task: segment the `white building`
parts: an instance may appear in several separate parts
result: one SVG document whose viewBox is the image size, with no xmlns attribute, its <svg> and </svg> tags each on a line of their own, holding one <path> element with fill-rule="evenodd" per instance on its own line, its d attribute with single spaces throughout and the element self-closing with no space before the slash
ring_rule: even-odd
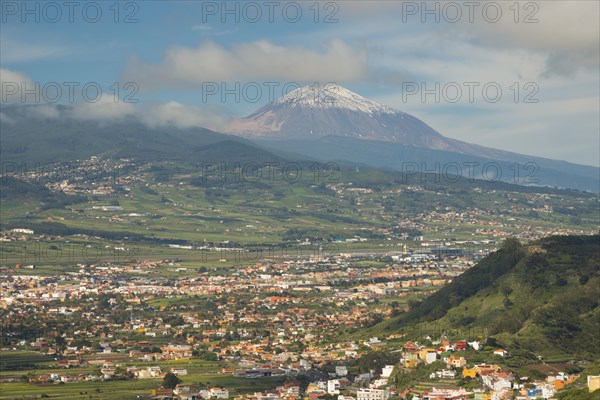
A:
<svg viewBox="0 0 600 400">
<path fill-rule="evenodd" d="M 552 385 L 544 385 L 542 388 L 542 397 L 545 399 L 549 399 L 553 397 L 555 393 L 555 391 Z"/>
<path fill-rule="evenodd" d="M 479 342 L 478 341 L 474 341 L 472 342 L 468 342 L 468 345 L 475 350 L 478 351 L 481 349 L 481 346 Z"/>
<path fill-rule="evenodd" d="M 358 389 L 357 394 L 357 400 L 387 400 L 389 397 L 389 391 L 381 389 Z"/>
<path fill-rule="evenodd" d="M 388 379 L 386 378 L 381 378 L 373 381 L 369 386 L 371 388 L 379 388 L 387 385 L 388 383 Z"/>
<path fill-rule="evenodd" d="M 155 366 L 153 367 L 149 367 L 148 366 L 146 370 L 139 370 L 135 372 L 134 373 L 137 379 L 147 379 L 161 377 L 162 375 L 162 371 L 160 366 Z"/>
<path fill-rule="evenodd" d="M 386 343 L 382 341 L 377 337 L 372 337 L 363 343 L 368 347 L 379 347 L 384 345 Z"/>
<path fill-rule="evenodd" d="M 204 399 L 216 398 L 217 399 L 228 399 L 229 397 L 229 393 L 227 389 L 215 387 L 216 388 L 207 389 L 203 390 L 200 392 L 200 396 Z"/>
<path fill-rule="evenodd" d="M 385 365 L 387 366 L 383 367 L 381 377 L 384 378 L 389 378 L 391 375 L 394 369 L 394 365 Z"/>
<path fill-rule="evenodd" d="M 366 382 L 370 381 L 373 376 L 372 373 L 363 373 L 357 375 L 354 380 L 355 382 L 368 381 Z"/>
<path fill-rule="evenodd" d="M 340 384 L 339 380 L 328 380 L 327 383 L 327 392 L 329 395 L 333 395 L 340 394 Z"/>
<path fill-rule="evenodd" d="M 186 368 L 176 367 L 171 368 L 171 370 L 172 373 L 177 376 L 181 376 L 188 375 L 188 372 Z"/>
<path fill-rule="evenodd" d="M 30 234 L 34 234 L 34 231 L 30 229 L 22 228 L 16 228 L 11 230 L 13 231 L 11 232 L 19 233 Z"/>
<path fill-rule="evenodd" d="M 431 379 L 454 379 L 456 375 L 456 371 L 452 370 L 439 370 L 441 371 L 436 371 L 431 373 L 429 377 Z"/>
<path fill-rule="evenodd" d="M 503 357 L 507 356 L 507 352 L 503 349 L 496 349 L 498 350 L 494 350 L 493 354 L 498 356 Z"/>
<path fill-rule="evenodd" d="M 345 366 L 336 366 L 336 370 L 335 371 L 337 376 L 346 376 L 348 373 L 347 367 Z"/>
<path fill-rule="evenodd" d="M 214 397 L 218 399 L 226 399 L 229 397 L 229 393 L 227 389 L 223 388 L 212 388 L 210 389 L 211 395 L 211 397 Z"/>
</svg>

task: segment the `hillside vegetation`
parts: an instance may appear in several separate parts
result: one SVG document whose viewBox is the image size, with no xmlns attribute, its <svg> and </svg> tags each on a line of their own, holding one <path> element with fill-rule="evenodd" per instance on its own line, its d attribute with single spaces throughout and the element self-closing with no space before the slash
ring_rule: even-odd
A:
<svg viewBox="0 0 600 400">
<path fill-rule="evenodd" d="M 282 159 L 244 139 L 199 128 L 178 129 L 173 127 L 148 127 L 134 118 L 123 121 L 104 122 L 80 121 L 63 116 L 59 118 L 43 118 L 36 112 L 37 106 L 5 106 L 3 112 L 7 118 L 19 123 L 2 122 L 2 145 L 0 149 L 0 156 L 5 163 L 29 163 L 31 168 L 36 163 L 46 163 L 65 162 L 86 159 L 94 155 L 109 157 L 156 161 L 169 160 L 200 162 L 219 162 L 227 159 L 242 162 L 275 162 Z M 58 107 L 65 112 L 69 108 Z"/>
<path fill-rule="evenodd" d="M 600 346 L 600 311 L 599 307 L 600 283 L 600 235 L 586 236 L 549 237 L 525 246 L 513 239 L 506 240 L 502 248 L 409 311 L 379 327 L 387 331 L 402 329 L 415 324 L 427 324 L 447 332 L 464 332 L 471 338 L 478 336 L 492 337 L 498 345 L 533 356 L 541 355 L 551 359 L 577 358 L 591 360 L 598 358 Z"/>
</svg>

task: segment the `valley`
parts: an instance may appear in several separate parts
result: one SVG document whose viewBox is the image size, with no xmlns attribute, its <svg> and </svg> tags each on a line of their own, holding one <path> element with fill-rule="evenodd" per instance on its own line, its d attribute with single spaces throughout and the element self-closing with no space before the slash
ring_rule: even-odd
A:
<svg viewBox="0 0 600 400">
<path fill-rule="evenodd" d="M 59 398 L 87 398 L 91 396 L 145 397 L 160 392 L 160 381 L 171 371 L 179 371 L 180 390 L 199 390 L 217 384 L 227 389 L 230 396 L 252 398 L 257 390 L 299 390 L 327 396 L 330 390 L 363 390 L 361 379 L 386 382 L 395 395 L 440 390 L 429 386 L 428 374 L 446 371 L 444 353 L 430 360 L 425 350 L 445 343 L 481 341 L 481 349 L 456 350 L 456 356 L 476 365 L 486 362 L 519 374 L 543 378 L 535 369 L 541 358 L 550 365 L 569 365 L 568 371 L 594 372 L 592 336 L 598 313 L 594 310 L 584 325 L 577 325 L 577 342 L 564 350 L 556 343 L 538 346 L 540 333 L 551 341 L 563 340 L 561 334 L 526 328 L 513 340 L 523 306 L 531 303 L 526 290 L 491 296 L 489 316 L 454 311 L 464 299 L 466 310 L 480 310 L 478 297 L 495 278 L 477 284 L 478 270 L 496 265 L 508 245 L 508 263 L 518 263 L 526 250 L 553 235 L 592 235 L 598 233 L 597 196 L 572 190 L 520 186 L 486 180 L 429 179 L 331 162 L 276 161 L 261 163 L 223 162 L 219 163 L 151 162 L 95 156 L 87 160 L 16 169 L 2 176 L 2 304 L 2 359 L 41 357 L 29 364 L 2 364 L 2 399 L 24 390 Z M 486 384 L 459 378 L 458 372 L 444 372 L 443 384 L 456 396 L 478 387 L 485 393 Z M 589 259 L 586 286 L 594 294 L 599 264 L 593 253 L 579 252 L 578 260 Z M 345 365 L 354 381 L 339 376 L 329 389 L 327 372 Z M 501 287 L 519 287 L 501 268 L 495 273 Z M 571 280 L 546 279 L 549 285 L 577 286 L 584 280 L 576 275 Z M 393 377 L 375 379 L 384 364 L 396 365 Z M 577 289 L 573 288 L 573 307 L 598 307 L 580 302 Z M 501 346 L 511 355 L 501 361 L 492 352 Z M 462 282 L 476 286 L 466 291 L 450 292 Z M 168 356 L 169 346 L 189 352 L 184 355 Z M 21 315 L 37 315 L 35 319 L 22 320 Z M 406 345 L 420 343 L 408 352 Z M 439 309 L 439 303 L 455 307 Z M 541 388 L 548 383 L 533 382 Z"/>
<path fill-rule="evenodd" d="M 0 400 L 600 400 L 600 75 L 600 2 L 588 1 L 278 1 L 65 1 L 1 0 L 0 16 Z"/>
</svg>

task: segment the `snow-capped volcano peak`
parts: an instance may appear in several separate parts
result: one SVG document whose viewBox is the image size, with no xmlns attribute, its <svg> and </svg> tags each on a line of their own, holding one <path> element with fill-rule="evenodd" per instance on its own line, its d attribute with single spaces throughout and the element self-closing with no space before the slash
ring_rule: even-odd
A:
<svg viewBox="0 0 600 400">
<path fill-rule="evenodd" d="M 316 84 L 299 88 L 264 106 L 248 116 L 231 121 L 225 132 L 252 138 L 277 139 L 316 139 L 326 136 L 339 136 L 361 139 L 403 143 L 417 146 L 435 148 L 447 148 L 448 144 L 443 136 L 421 121 L 412 116 L 365 98 L 336 84 Z"/>
<path fill-rule="evenodd" d="M 365 98 L 339 85 L 330 83 L 328 84 L 315 84 L 296 89 L 286 95 L 281 97 L 272 103 L 274 105 L 288 105 L 294 107 L 304 107 L 328 109 L 334 108 L 369 113 L 367 114 L 380 113 L 396 114 L 398 112 L 389 107 L 380 104 L 374 101 Z"/>
</svg>

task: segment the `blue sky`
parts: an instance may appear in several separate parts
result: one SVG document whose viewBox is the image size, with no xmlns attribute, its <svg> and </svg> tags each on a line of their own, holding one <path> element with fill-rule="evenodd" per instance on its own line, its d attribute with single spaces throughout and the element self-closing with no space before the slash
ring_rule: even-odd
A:
<svg viewBox="0 0 600 400">
<path fill-rule="evenodd" d="M 134 112 L 150 124 L 174 123 L 183 126 L 205 126 L 216 129 L 230 117 L 246 115 L 270 100 L 265 82 L 278 82 L 274 95 L 283 95 L 282 86 L 292 83 L 336 82 L 364 96 L 419 117 L 446 136 L 495 148 L 592 165 L 599 165 L 599 38 L 598 1 L 542 2 L 477 2 L 472 10 L 463 2 L 402 2 L 398 1 L 214 2 L 189 1 L 77 2 L 70 22 L 69 9 L 61 3 L 1 1 L 0 78 L 4 83 L 98 82 L 106 95 L 112 83 L 118 82 L 121 97 L 126 97 L 125 82 L 135 82 L 140 91 L 132 97 L 140 101 L 133 105 L 104 96 L 98 103 L 75 104 L 81 118 L 121 118 Z M 265 89 L 254 102 L 239 92 L 240 100 L 202 92 L 212 83 L 232 88 L 252 84 Z M 3 100 L 15 103 L 24 99 L 2 92 Z M 65 95 L 59 102 L 69 102 Z"/>
</svg>

